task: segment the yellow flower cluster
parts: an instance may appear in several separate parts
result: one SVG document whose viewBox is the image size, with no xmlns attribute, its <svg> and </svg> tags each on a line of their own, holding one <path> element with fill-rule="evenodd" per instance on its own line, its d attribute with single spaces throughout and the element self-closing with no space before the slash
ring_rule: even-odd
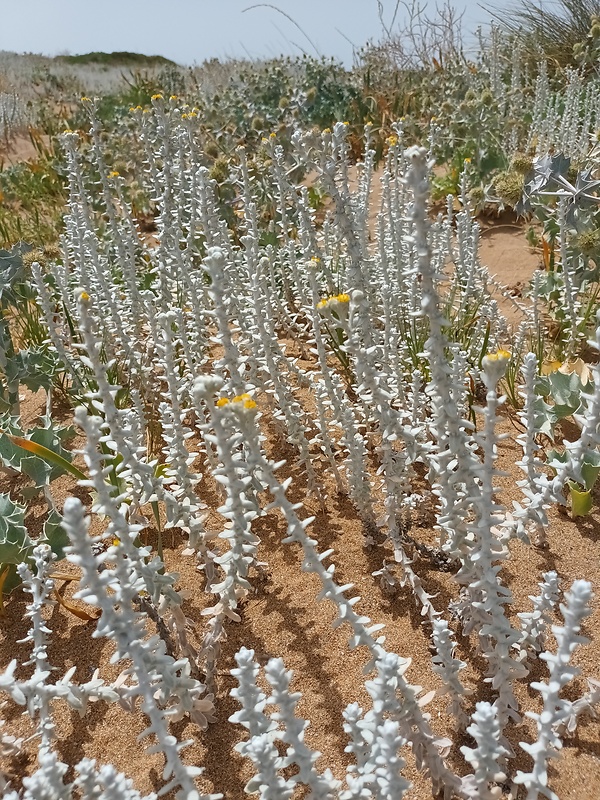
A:
<svg viewBox="0 0 600 800">
<path fill-rule="evenodd" d="M 244 408 L 248 409 L 252 409 L 256 408 L 257 404 L 251 397 L 248 393 L 244 393 L 244 394 L 236 396 L 231 400 L 225 397 L 219 399 L 216 403 L 217 407 L 223 407 L 230 404 L 236 403 L 242 403 Z"/>
<path fill-rule="evenodd" d="M 489 390 L 492 384 L 499 382 L 504 376 L 512 353 L 504 349 L 500 349 L 495 352 L 491 352 L 485 355 L 482 361 L 482 365 L 485 375 L 484 382 Z"/>
<path fill-rule="evenodd" d="M 487 360 L 492 362 L 509 360 L 511 357 L 511 353 L 504 349 L 500 349 L 494 353 L 488 353 L 485 357 Z"/>
<path fill-rule="evenodd" d="M 322 300 L 318 302 L 316 308 L 320 310 L 339 303 L 350 303 L 350 297 L 347 293 L 342 293 L 335 296 L 331 296 Z"/>
</svg>

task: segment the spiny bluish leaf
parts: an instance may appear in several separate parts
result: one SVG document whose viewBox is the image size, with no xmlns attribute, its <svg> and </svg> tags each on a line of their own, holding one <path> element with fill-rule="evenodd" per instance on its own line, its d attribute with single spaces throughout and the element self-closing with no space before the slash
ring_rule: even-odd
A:
<svg viewBox="0 0 600 800">
<path fill-rule="evenodd" d="M 24 524 L 25 507 L 13 502 L 8 494 L 0 494 L 0 564 L 19 564 L 28 558 L 34 545 Z"/>
<path fill-rule="evenodd" d="M 53 508 L 44 524 L 42 540 L 48 544 L 57 557 L 57 560 L 62 560 L 64 557 L 64 549 L 69 543 L 69 537 L 63 525 L 63 517 Z"/>
</svg>

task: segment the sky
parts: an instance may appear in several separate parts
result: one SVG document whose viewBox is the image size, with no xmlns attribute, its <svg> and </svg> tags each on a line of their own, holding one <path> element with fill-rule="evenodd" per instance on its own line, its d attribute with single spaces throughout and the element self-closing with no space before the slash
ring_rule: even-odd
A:
<svg viewBox="0 0 600 800">
<path fill-rule="evenodd" d="M 208 58 L 247 57 L 259 58 L 305 51 L 335 57 L 350 65 L 352 58 L 352 45 L 360 46 L 370 39 L 378 39 L 381 33 L 377 0 L 274 0 L 273 5 L 293 18 L 302 31 L 281 13 L 263 3 L 251 9 L 254 0 L 0 0 L 2 11 L 0 31 L 0 50 L 41 53 L 51 55 L 97 51 L 128 51 L 165 56 L 181 64 L 199 63 Z M 477 0 L 455 0 L 454 6 L 465 11 L 463 28 L 473 30 L 490 19 Z M 382 0 L 384 19 L 389 25 L 397 0 Z M 421 0 L 430 10 L 435 10 L 435 1 Z"/>
</svg>

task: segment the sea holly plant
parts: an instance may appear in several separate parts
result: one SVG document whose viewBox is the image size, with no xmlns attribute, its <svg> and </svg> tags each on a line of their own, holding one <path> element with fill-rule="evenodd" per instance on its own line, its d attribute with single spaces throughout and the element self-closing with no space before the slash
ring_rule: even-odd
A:
<svg viewBox="0 0 600 800">
<path fill-rule="evenodd" d="M 12 501 L 9 495 L 0 493 L 0 610 L 2 606 L 2 594 L 7 593 L 20 584 L 21 580 L 17 567 L 21 564 L 31 563 L 33 551 L 36 546 L 43 543 L 49 545 L 56 557 L 61 560 L 64 556 L 64 548 L 68 543 L 68 538 L 62 526 L 62 519 L 56 511 L 52 512 L 45 523 L 41 537 L 35 539 L 30 536 L 25 523 L 26 507 Z"/>
<path fill-rule="evenodd" d="M 75 434 L 72 426 L 56 426 L 49 417 L 40 417 L 40 426 L 26 433 L 21 430 L 18 417 L 0 416 L 0 463 L 8 472 L 25 476 L 31 484 L 20 488 L 20 493 L 24 499 L 30 499 L 42 491 L 49 507 L 49 513 L 45 521 L 41 537 L 34 539 L 30 537 L 25 524 L 26 507 L 13 502 L 8 495 L 0 495 L 0 601 L 2 592 L 9 592 L 20 583 L 17 566 L 30 560 L 33 549 L 38 543 L 47 543 L 60 560 L 63 556 L 63 547 L 69 542 L 62 526 L 62 518 L 55 506 L 50 487 L 51 482 L 61 475 L 70 474 L 80 480 L 85 479 L 86 475 L 72 463 L 71 453 L 62 446 Z"/>
<path fill-rule="evenodd" d="M 524 184 L 524 197 L 521 205 L 518 205 L 516 210 L 526 211 L 531 209 L 533 201 L 540 216 L 544 218 L 539 205 L 539 198 L 565 198 L 567 202 L 567 221 L 572 224 L 581 215 L 582 211 L 600 205 L 600 199 L 597 193 L 600 187 L 600 181 L 592 177 L 592 169 L 580 170 L 572 169 L 571 159 L 560 153 L 553 155 L 547 155 L 535 160 Z"/>
<path fill-rule="evenodd" d="M 556 426 L 561 420 L 572 417 L 576 420 L 585 415 L 588 403 L 593 395 L 594 387 L 590 371 L 580 358 L 573 362 L 568 362 L 542 376 L 538 376 L 535 387 L 535 392 L 538 398 L 536 402 L 536 429 L 553 440 Z"/>
<path fill-rule="evenodd" d="M 569 479 L 567 483 L 571 502 L 571 514 L 573 518 L 589 515 L 593 507 L 592 491 L 600 474 L 600 452 L 593 450 L 587 450 L 584 454 L 578 470 L 579 480 Z M 550 450 L 547 456 L 547 463 L 555 472 L 562 467 L 570 464 L 570 456 L 567 450 L 560 452 L 556 450 Z"/>
<path fill-rule="evenodd" d="M 594 397 L 595 386 L 590 369 L 580 358 L 572 362 L 568 362 L 542 376 L 538 376 L 535 381 L 535 394 L 530 400 L 532 404 L 533 426 L 536 433 L 544 434 L 554 443 L 558 424 L 563 420 L 573 420 L 582 428 Z M 574 470 L 568 449 L 560 449 L 555 447 L 546 453 L 546 464 L 555 474 L 561 469 L 569 468 L 571 476 L 566 483 L 571 502 L 571 511 L 573 518 L 589 514 L 593 506 L 592 491 L 600 472 L 600 451 L 590 448 L 585 451 L 578 465 L 578 471 Z"/>
<path fill-rule="evenodd" d="M 30 498 L 42 490 L 50 508 L 54 509 L 54 503 L 50 489 L 50 483 L 61 475 L 68 473 L 79 479 L 85 479 L 85 475 L 72 463 L 71 453 L 63 445 L 75 435 L 73 426 L 56 426 L 50 417 L 44 416 L 39 419 L 40 425 L 26 433 L 22 431 L 18 417 L 5 416 L 0 418 L 0 463 L 5 467 L 30 479 L 34 485 L 21 488 L 20 493 L 25 498 Z"/>
</svg>

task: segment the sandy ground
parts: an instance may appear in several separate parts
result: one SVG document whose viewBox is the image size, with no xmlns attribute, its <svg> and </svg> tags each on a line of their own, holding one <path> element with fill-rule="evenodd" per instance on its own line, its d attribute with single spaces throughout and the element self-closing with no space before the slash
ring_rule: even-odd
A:
<svg viewBox="0 0 600 800">
<path fill-rule="evenodd" d="M 0 163 L 6 167 L 13 166 L 18 163 L 26 161 L 35 161 L 38 157 L 38 152 L 29 135 L 26 133 L 15 136 L 11 139 L 7 147 L 3 142 L 0 146 Z M 44 147 L 48 147 L 50 142 L 49 136 L 37 134 Z"/>
<path fill-rule="evenodd" d="M 323 754 L 317 767 L 329 767 L 341 779 L 349 762 L 341 712 L 351 701 L 370 707 L 361 671 L 368 658 L 364 651 L 349 652 L 347 627 L 332 630 L 333 605 L 315 600 L 320 588 L 317 578 L 302 572 L 298 546 L 281 544 L 286 531 L 278 511 L 270 511 L 252 526 L 260 540 L 259 559 L 267 564 L 266 574 L 252 574 L 253 591 L 243 606 L 241 623 L 230 623 L 222 655 L 216 710 L 218 719 L 205 733 L 182 721 L 172 728 L 177 737 L 194 741 L 185 752 L 186 761 L 206 768 L 199 785 L 206 791 L 221 791 L 228 800 L 243 800 L 245 783 L 251 776 L 250 766 L 233 751 L 233 746 L 246 736 L 243 729 L 226 721 L 239 705 L 228 695 L 236 683 L 228 672 L 234 665 L 234 654 L 241 646 L 252 647 L 261 666 L 272 656 L 282 656 L 294 675 L 293 688 L 303 694 L 298 712 L 311 721 L 305 741 Z M 306 496 L 305 478 L 288 449 L 272 438 L 267 407 L 263 416 L 267 453 L 275 460 L 289 458 L 279 477 L 292 476 L 291 498 L 304 503 L 303 515 L 316 515 L 309 532 L 318 540 L 321 551 L 332 547 L 338 583 L 353 582 L 361 598 L 357 610 L 386 625 L 387 648 L 413 660 L 406 678 L 428 691 L 441 685 L 431 668 L 428 629 L 408 587 L 386 595 L 373 575 L 389 552 L 382 544 L 365 550 L 360 520 L 347 498 L 331 490 L 324 510 Z M 131 715 L 101 702 L 93 705 L 84 719 L 58 701 L 54 707 L 60 756 L 70 767 L 86 755 L 113 764 L 132 778 L 141 792 L 157 791 L 161 784 L 162 756 L 146 754 L 136 738 L 147 725 L 141 711 Z M 548 549 L 538 550 L 514 541 L 503 576 L 515 595 L 510 615 L 532 608 L 528 595 L 537 594 L 542 571 L 556 569 L 566 590 L 575 578 L 587 578 L 600 590 L 600 516 L 596 509 L 589 517 L 574 522 L 560 512 L 551 512 Z M 59 678 L 71 665 L 77 666 L 76 680 L 86 680 L 97 666 L 106 680 L 114 679 L 125 665 L 109 663 L 113 647 L 103 639 L 94 638 L 95 623 L 79 620 L 57 605 L 47 615 L 52 633 L 49 656 Z M 567 739 L 560 759 L 550 765 L 550 784 L 562 800 L 595 800 L 600 793 L 600 723 L 586 717 L 572 738 Z M 490 226 L 482 235 L 482 261 L 505 287 L 527 281 L 538 262 L 517 230 Z M 186 538 L 178 531 L 166 535 L 165 559 L 169 570 L 179 573 L 178 588 L 190 590 L 183 608 L 199 641 L 206 623 L 201 610 L 211 602 L 203 592 L 203 579 L 191 558 L 182 555 Z M 28 658 L 28 645 L 19 642 L 28 630 L 24 615 L 27 596 L 17 588 L 7 602 L 1 623 L 0 669 L 15 657 L 21 663 Z M 572 700 L 587 689 L 584 677 L 600 678 L 600 616 L 597 598 L 584 630 L 592 642 L 573 657 L 583 673 L 564 693 Z M 499 467 L 508 473 L 502 480 L 500 500 L 510 508 L 521 473 L 514 465 L 521 453 L 514 441 L 516 429 L 510 417 L 503 417 L 499 428 L 509 435 L 500 448 Z M 413 566 L 438 609 L 445 611 L 458 589 L 450 574 L 435 570 L 429 562 L 416 555 Z M 483 664 L 472 637 L 458 637 L 457 655 L 470 665 L 462 676 L 473 691 L 467 710 L 472 710 L 476 701 L 489 698 L 489 687 L 482 680 Z M 444 697 L 436 697 L 428 707 L 434 731 L 454 738 L 448 763 L 461 774 L 469 772 L 458 747 L 472 744 L 470 737 L 453 735 Z M 28 741 L 20 754 L 0 764 L 18 788 L 23 776 L 36 769 L 37 742 Z M 518 755 L 510 765 L 512 773 L 531 764 L 517 742 L 533 740 L 535 732 L 531 719 L 509 728 L 509 737 Z M 7 723 L 4 732 L 27 737 L 34 729 L 20 708 L 8 701 L 3 710 Z M 416 519 L 412 534 L 422 542 L 434 544 L 437 536 L 432 529 L 434 505 L 432 498 Z M 417 771 L 409 750 L 405 775 L 414 783 L 408 797 L 429 800 L 432 796 L 428 782 Z M 67 476 L 52 484 L 58 506 L 73 491 L 85 501 L 87 496 Z M 197 490 L 209 507 L 216 508 L 220 502 L 215 481 L 207 474 Z M 540 709 L 540 697 L 524 682 L 516 688 L 523 711 Z M 23 405 L 24 420 L 31 425 L 44 408 L 42 395 L 28 396 Z M 45 508 L 41 501 L 32 505 L 27 519 L 32 531 L 39 531 Z M 18 485 L 3 477 L 0 489 L 18 497 Z M 541 661 L 528 680 L 545 680 L 548 673 Z M 222 522 L 215 511 L 208 523 L 217 532 Z M 27 676 L 32 668 L 20 667 L 19 675 Z"/>
</svg>

